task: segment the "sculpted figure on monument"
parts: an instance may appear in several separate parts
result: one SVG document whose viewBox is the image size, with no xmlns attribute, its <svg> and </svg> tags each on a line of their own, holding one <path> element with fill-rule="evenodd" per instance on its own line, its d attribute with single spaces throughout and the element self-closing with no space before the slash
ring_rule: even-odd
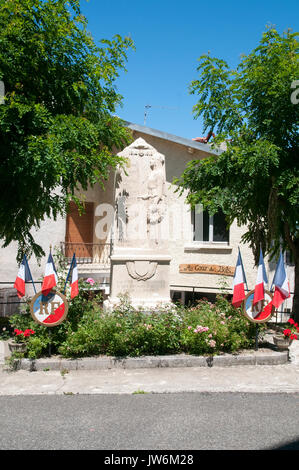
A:
<svg viewBox="0 0 299 470">
<path fill-rule="evenodd" d="M 104 306 L 110 312 L 119 302 L 119 293 L 128 292 L 133 308 L 143 308 L 147 311 L 171 302 L 169 283 L 170 257 L 168 253 L 168 239 L 167 234 L 168 220 L 165 163 L 164 156 L 142 138 L 140 137 L 118 154 L 124 159 L 124 164 L 116 171 L 114 188 L 115 212 L 115 224 L 116 234 L 111 261 L 111 285 L 109 298 L 105 301 Z"/>
<path fill-rule="evenodd" d="M 147 222 L 150 224 L 155 224 L 160 223 L 162 219 L 165 212 L 165 175 L 163 167 L 164 163 L 164 158 L 158 154 L 157 156 L 153 156 L 150 161 L 150 166 L 151 172 L 150 172 L 147 185 L 148 193 L 140 198 L 148 200 L 147 217 Z"/>
<path fill-rule="evenodd" d="M 118 241 L 122 244 L 135 244 L 136 240 L 142 240 L 148 245 L 152 245 L 151 241 L 155 241 L 155 246 L 160 242 L 161 223 L 167 211 L 165 185 L 166 181 L 165 174 L 165 165 L 164 156 L 156 151 L 153 147 L 141 138 L 139 138 L 123 151 L 121 155 L 127 160 L 126 170 L 121 169 L 116 173 L 115 186 L 117 213 Z"/>
</svg>

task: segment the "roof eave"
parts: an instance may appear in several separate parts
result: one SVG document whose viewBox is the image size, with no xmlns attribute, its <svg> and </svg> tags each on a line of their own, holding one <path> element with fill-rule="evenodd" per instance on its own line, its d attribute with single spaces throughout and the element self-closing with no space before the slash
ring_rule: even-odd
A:
<svg viewBox="0 0 299 470">
<path fill-rule="evenodd" d="M 146 134 L 166 140 L 194 149 L 199 150 L 208 154 L 220 155 L 223 150 L 219 149 L 212 148 L 211 145 L 198 142 L 194 141 L 181 137 L 161 131 L 137 124 L 132 123 L 125 120 L 125 125 L 132 130 Z"/>
</svg>

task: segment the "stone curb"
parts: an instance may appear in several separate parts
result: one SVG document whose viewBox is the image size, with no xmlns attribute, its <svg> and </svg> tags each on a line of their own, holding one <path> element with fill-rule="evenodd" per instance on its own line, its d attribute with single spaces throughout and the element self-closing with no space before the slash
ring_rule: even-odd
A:
<svg viewBox="0 0 299 470">
<path fill-rule="evenodd" d="M 38 371 L 53 370 L 67 371 L 76 370 L 127 369 L 162 368 L 207 367 L 223 367 L 253 365 L 281 365 L 289 362 L 289 351 L 281 352 L 272 351 L 271 354 L 257 351 L 251 353 L 234 355 L 206 356 L 175 355 L 155 356 L 145 356 L 133 358 L 131 357 L 121 358 L 105 356 L 76 359 L 66 359 L 57 357 L 38 359 L 37 360 L 23 359 L 16 362 L 15 367 L 16 370 Z"/>
</svg>

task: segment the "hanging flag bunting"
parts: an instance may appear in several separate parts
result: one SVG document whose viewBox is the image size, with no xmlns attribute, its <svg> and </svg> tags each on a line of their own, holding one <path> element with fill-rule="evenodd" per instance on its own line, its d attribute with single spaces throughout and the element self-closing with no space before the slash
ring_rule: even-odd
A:
<svg viewBox="0 0 299 470">
<path fill-rule="evenodd" d="M 66 280 L 64 290 L 63 292 L 65 293 L 67 283 L 71 274 L 71 280 L 71 298 L 73 298 L 79 294 L 78 279 L 78 272 L 76 258 L 74 253 Z"/>
<path fill-rule="evenodd" d="M 248 285 L 247 284 L 245 273 L 242 260 L 240 249 L 239 250 L 238 257 L 234 275 L 233 282 L 233 294 L 232 305 L 235 307 L 239 307 L 242 303 L 245 298 L 245 291 L 244 284 Z"/>
<path fill-rule="evenodd" d="M 14 282 L 14 287 L 17 291 L 17 294 L 19 298 L 21 298 L 25 296 L 25 283 L 32 281 L 30 282 L 32 282 L 35 293 L 36 293 L 36 291 L 34 283 L 28 263 L 26 255 L 24 255 L 23 259 L 18 272 L 15 283 Z"/>
<path fill-rule="evenodd" d="M 46 266 L 45 270 L 45 274 L 41 290 L 42 290 L 43 295 L 46 296 L 50 293 L 51 289 L 57 285 L 58 279 L 56 270 L 51 252 L 50 252 Z"/>
<path fill-rule="evenodd" d="M 267 285 L 268 281 L 266 271 L 263 258 L 262 250 L 260 248 L 260 254 L 259 261 L 258 270 L 255 288 L 254 290 L 254 294 L 253 305 L 257 304 L 259 302 L 264 300 L 265 298 L 265 282 Z"/>
<path fill-rule="evenodd" d="M 277 308 L 284 302 L 284 300 L 290 297 L 290 288 L 286 273 L 282 252 L 280 252 L 280 256 L 276 268 L 271 288 L 271 291 L 274 284 L 275 288 L 274 293 L 272 301 L 273 305 Z"/>
</svg>

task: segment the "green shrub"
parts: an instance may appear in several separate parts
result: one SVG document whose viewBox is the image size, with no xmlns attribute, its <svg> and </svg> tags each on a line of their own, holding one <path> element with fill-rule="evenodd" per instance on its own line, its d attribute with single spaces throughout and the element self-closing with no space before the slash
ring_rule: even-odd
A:
<svg viewBox="0 0 299 470">
<path fill-rule="evenodd" d="M 195 308 L 161 308 L 151 312 L 135 311 L 125 299 L 113 313 L 107 315 L 97 308 L 83 315 L 76 331 L 72 330 L 58 350 L 64 357 L 84 356 L 102 354 L 117 356 L 163 355 L 184 352 L 192 354 L 215 354 L 221 352 L 231 352 L 254 346 L 255 326 L 251 323 L 223 297 L 218 297 L 215 305 L 201 300 Z"/>
<path fill-rule="evenodd" d="M 9 318 L 7 317 L 1 317 L 0 315 L 0 341 L 8 339 L 11 336 L 12 332 L 13 331 L 9 322 Z"/>
<path fill-rule="evenodd" d="M 180 348 L 180 327 L 181 319 L 178 320 L 178 315 L 170 311 L 159 310 L 152 313 L 144 313 L 140 311 L 136 311 L 126 305 L 125 308 L 120 308 L 109 314 L 107 314 L 98 309 L 83 315 L 78 327 L 77 331 L 72 331 L 64 343 L 60 346 L 59 351 L 62 355 L 69 357 L 81 355 L 102 354 L 118 356 L 138 356 L 146 354 L 164 354 L 178 352 Z"/>
<path fill-rule="evenodd" d="M 76 331 L 83 315 L 87 315 L 96 308 L 101 300 L 101 295 L 97 295 L 91 300 L 88 299 L 86 294 L 90 291 L 90 285 L 81 279 L 79 281 L 79 295 L 73 299 L 68 298 L 69 304 L 68 314 L 66 320 L 62 323 L 54 327 L 49 327 L 37 324 L 33 319 L 30 313 L 29 305 L 25 306 L 22 313 L 11 316 L 9 319 L 11 330 L 11 335 L 15 328 L 22 330 L 33 329 L 36 333 L 28 340 L 27 355 L 31 358 L 36 358 L 44 356 L 48 354 L 49 341 L 51 344 L 51 350 L 53 354 L 57 354 L 60 346 L 72 332 Z"/>
<path fill-rule="evenodd" d="M 184 318 L 184 327 L 182 333 L 182 344 L 187 352 L 194 354 L 215 354 L 221 352 L 233 352 L 243 348 L 249 348 L 254 345 L 255 331 L 255 325 L 243 316 L 240 309 L 236 309 L 222 296 L 218 296 L 215 305 L 209 302 L 204 300 L 199 301 L 197 306 L 189 309 Z"/>
<path fill-rule="evenodd" d="M 80 357 L 98 355 L 125 356 L 158 355 L 182 353 L 201 355 L 206 354 L 210 355 L 222 352 L 234 352 L 241 349 L 253 347 L 255 340 L 255 325 L 243 316 L 240 309 L 235 309 L 225 297 L 219 295 L 215 304 L 202 300 L 194 307 L 189 308 L 180 306 L 162 307 L 150 312 L 145 312 L 133 309 L 128 299 L 123 297 L 115 310 L 111 314 L 105 313 L 99 305 L 99 297 L 89 301 L 86 291 L 80 290 L 80 295 L 71 301 L 69 305 L 69 313 L 66 320 L 62 324 L 52 328 L 50 337 L 48 328 L 34 322 L 27 310 L 24 314 L 15 316 L 10 319 L 12 326 L 23 330 L 27 328 L 34 328 L 35 334 L 28 341 L 27 356 L 31 358 L 41 357 L 47 354 L 50 339 L 52 354 L 60 354 L 64 357 Z"/>
</svg>

